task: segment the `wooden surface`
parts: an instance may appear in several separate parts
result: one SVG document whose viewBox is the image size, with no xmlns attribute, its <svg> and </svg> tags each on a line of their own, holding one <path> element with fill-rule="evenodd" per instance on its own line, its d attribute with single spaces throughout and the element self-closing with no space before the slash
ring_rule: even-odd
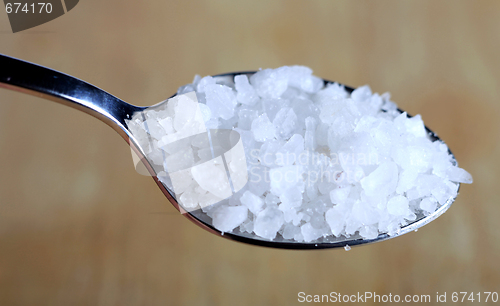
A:
<svg viewBox="0 0 500 306">
<path fill-rule="evenodd" d="M 0 13 L 0 52 L 59 70 L 89 82 L 135 105 L 152 105 L 170 96 L 179 86 L 191 81 L 194 76 L 297 64 L 310 66 L 318 76 L 354 86 L 369 84 L 377 92 L 391 91 L 394 102 L 412 114 L 422 114 L 425 123 L 447 142 L 459 161 L 474 177 L 473 185 L 463 185 L 458 199 L 446 214 L 418 231 L 382 243 L 345 250 L 291 251 L 260 248 L 232 242 L 203 231 L 178 214 L 149 177 L 138 175 L 133 168 L 129 147 L 113 130 L 92 117 L 66 107 L 26 95 L 0 89 L 0 305 L 297 305 L 298 291 L 313 294 L 372 292 L 379 294 L 430 294 L 435 302 L 435 293 L 469 292 L 500 291 L 499 175 L 500 171 L 500 1 L 185 1 L 110 1 L 82 0 L 72 11 L 52 22 L 12 35 L 6 13 Z"/>
</svg>

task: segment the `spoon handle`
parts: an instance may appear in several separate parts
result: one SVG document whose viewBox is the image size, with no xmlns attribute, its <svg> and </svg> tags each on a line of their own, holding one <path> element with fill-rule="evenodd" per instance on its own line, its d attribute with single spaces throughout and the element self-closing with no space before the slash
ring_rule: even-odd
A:
<svg viewBox="0 0 500 306">
<path fill-rule="evenodd" d="M 63 73 L 41 66 L 4 55 L 0 54 L 0 88 L 4 88 L 29 94 L 50 100 L 75 108 L 95 117 L 106 123 L 119 133 L 127 142 L 131 136 L 127 128 L 126 119 L 131 118 L 134 113 L 144 108 L 129 104 L 110 94 L 88 83 Z"/>
</svg>

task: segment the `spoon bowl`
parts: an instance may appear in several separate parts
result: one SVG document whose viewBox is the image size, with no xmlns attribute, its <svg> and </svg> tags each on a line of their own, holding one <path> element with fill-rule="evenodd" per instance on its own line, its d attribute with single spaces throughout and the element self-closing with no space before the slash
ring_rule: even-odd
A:
<svg viewBox="0 0 500 306">
<path fill-rule="evenodd" d="M 149 162 L 143 149 L 128 127 L 127 121 L 135 115 L 149 108 L 132 105 L 86 82 L 60 72 L 21 60 L 0 54 L 0 87 L 37 96 L 66 105 L 84 112 L 104 122 L 116 131 L 130 146 L 133 151 L 140 159 L 160 189 L 174 207 L 195 224 L 212 233 L 228 239 L 259 246 L 288 249 L 318 249 L 344 247 L 371 243 L 385 240 L 399 236 L 415 230 L 442 215 L 451 205 L 454 201 L 455 197 L 450 198 L 432 214 L 425 216 L 421 214 L 417 216 L 416 220 L 402 227 L 400 231 L 394 235 L 380 234 L 375 239 L 364 239 L 357 234 L 349 237 L 342 236 L 338 237 L 331 236 L 322 238 L 309 242 L 298 242 L 285 239 L 279 235 L 271 241 L 246 232 L 240 232 L 237 228 L 230 233 L 222 233 L 213 226 L 210 218 L 200 209 L 193 211 L 185 211 L 177 201 L 173 192 L 158 179 L 155 170 Z M 219 74 L 214 77 L 219 84 L 232 85 L 234 81 L 234 76 L 244 74 L 251 76 L 255 71 Z M 432 141 L 439 140 L 438 136 L 426 127 L 426 131 Z M 350 93 L 355 89 L 345 86 L 346 91 Z M 324 80 L 325 85 L 333 82 Z"/>
</svg>

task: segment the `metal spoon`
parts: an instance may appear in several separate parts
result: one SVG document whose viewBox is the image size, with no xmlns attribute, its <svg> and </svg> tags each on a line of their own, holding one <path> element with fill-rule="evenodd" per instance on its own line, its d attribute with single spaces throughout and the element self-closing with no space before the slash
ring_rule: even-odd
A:
<svg viewBox="0 0 500 306">
<path fill-rule="evenodd" d="M 126 120 L 131 118 L 135 114 L 149 108 L 131 105 L 108 93 L 90 84 L 76 78 L 48 68 L 0 54 L 0 87 L 29 94 L 51 100 L 75 108 L 95 117 L 107 124 L 125 139 L 140 158 L 158 186 L 173 206 L 195 224 L 210 232 L 231 240 L 262 246 L 289 249 L 315 249 L 345 247 L 376 242 L 396 237 L 415 230 L 437 218 L 447 210 L 454 201 L 455 197 L 451 198 L 443 205 L 434 212 L 428 216 L 418 215 L 416 220 L 403 227 L 396 235 L 380 234 L 376 239 L 363 239 L 359 235 L 334 237 L 335 236 L 323 237 L 313 242 L 297 242 L 285 239 L 279 235 L 272 241 L 264 239 L 252 234 L 239 232 L 236 228 L 232 233 L 222 233 L 211 225 L 211 219 L 200 210 L 188 212 L 184 211 L 175 198 L 174 193 L 158 180 L 155 171 L 146 158 L 142 148 L 138 144 L 137 140 L 128 129 Z M 235 72 L 215 76 L 218 83 L 227 84 L 232 84 L 235 75 L 245 74 L 249 76 L 256 72 Z M 438 136 L 426 127 L 432 141 L 438 140 Z M 347 92 L 351 92 L 355 89 L 345 86 Z M 332 82 L 324 80 L 325 85 Z"/>
</svg>

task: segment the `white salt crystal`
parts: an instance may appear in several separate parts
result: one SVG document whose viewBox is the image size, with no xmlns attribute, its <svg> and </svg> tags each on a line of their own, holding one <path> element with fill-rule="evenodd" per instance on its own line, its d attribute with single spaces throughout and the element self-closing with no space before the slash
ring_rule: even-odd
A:
<svg viewBox="0 0 500 306">
<path fill-rule="evenodd" d="M 217 163 L 217 159 L 212 160 L 191 168 L 191 173 L 194 179 L 202 188 L 218 197 L 223 199 L 228 198 L 232 193 L 227 175 L 225 170 L 221 161 Z"/>
<path fill-rule="evenodd" d="M 312 201 L 317 199 L 318 197 L 318 192 L 317 187 L 314 183 L 314 182 L 308 179 L 305 189 L 305 195 L 307 196 L 306 200 L 308 201 Z"/>
<path fill-rule="evenodd" d="M 417 115 L 407 120 L 405 124 L 406 124 L 406 128 L 409 133 L 412 134 L 417 137 L 426 137 L 427 135 L 427 131 L 426 133 L 425 127 L 420 115 Z"/>
<path fill-rule="evenodd" d="M 399 165 L 404 169 L 411 169 L 420 173 L 424 173 L 429 169 L 431 165 L 431 161 L 428 159 L 431 157 L 431 153 L 426 148 L 422 146 L 408 145 L 408 146 L 396 148 L 392 156 L 395 162 Z"/>
<path fill-rule="evenodd" d="M 254 224 L 254 233 L 263 238 L 271 240 L 275 238 L 277 233 L 283 225 L 284 221 L 283 213 L 279 209 L 271 207 L 268 207 L 262 211 L 258 214 Z"/>
<path fill-rule="evenodd" d="M 282 109 L 289 106 L 289 101 L 285 99 L 277 98 L 279 99 L 264 99 L 262 100 L 262 104 L 263 112 L 268 116 L 269 120 L 273 121 L 275 117 L 278 112 Z"/>
<path fill-rule="evenodd" d="M 256 141 L 261 142 L 272 139 L 276 136 L 276 131 L 275 127 L 270 121 L 266 114 L 263 114 L 254 120 L 251 125 L 251 130 L 253 134 Z"/>
<path fill-rule="evenodd" d="M 240 231 L 242 232 L 253 233 L 253 221 L 247 219 L 244 223 L 240 225 Z"/>
<path fill-rule="evenodd" d="M 324 211 L 320 212 L 319 211 L 315 211 L 311 216 L 310 222 L 313 227 L 317 229 L 321 230 L 321 232 L 326 231 L 327 225 L 324 215 L 325 212 Z"/>
<path fill-rule="evenodd" d="M 318 91 L 322 88 L 323 84 L 323 80 L 317 77 L 312 75 L 312 71 L 310 68 L 302 66 L 292 66 L 288 71 L 288 77 L 289 85 L 300 89 L 306 92 L 310 93 L 314 93 Z"/>
<path fill-rule="evenodd" d="M 430 213 L 434 212 L 435 211 L 437 206 L 437 202 L 434 198 L 430 197 L 429 197 L 422 199 L 422 201 L 420 203 L 420 208 L 424 211 Z"/>
<path fill-rule="evenodd" d="M 280 204 L 279 208 L 282 210 L 286 210 L 294 207 L 298 207 L 301 206 L 303 197 L 302 196 L 302 192 L 295 188 L 293 188 L 289 190 L 280 195 L 281 204 Z"/>
<path fill-rule="evenodd" d="M 195 86 L 192 84 L 188 84 L 183 86 L 182 86 L 178 88 L 177 93 L 177 95 L 180 95 L 195 91 L 196 91 L 196 86 Z"/>
<path fill-rule="evenodd" d="M 164 165 L 165 169 L 166 169 L 170 172 L 175 172 L 180 170 L 189 168 L 194 165 L 194 160 L 193 151 L 191 147 L 184 147 L 184 149 L 179 149 L 176 153 L 169 155 L 165 158 Z"/>
<path fill-rule="evenodd" d="M 425 174 L 419 174 L 416 180 L 416 188 L 418 192 L 418 197 L 422 197 L 431 195 L 432 191 L 436 188 L 436 184 L 438 184 L 442 182 L 443 181 L 433 175 Z"/>
<path fill-rule="evenodd" d="M 192 84 L 188 84 L 191 85 L 192 85 L 195 89 L 201 80 L 203 78 L 200 75 L 196 74 L 193 79 L 193 80 Z"/>
<path fill-rule="evenodd" d="M 154 138 L 157 139 L 161 137 L 165 134 L 165 129 L 161 126 L 157 120 L 151 119 L 147 119 L 145 122 L 145 127 L 147 128 L 147 132 Z"/>
<path fill-rule="evenodd" d="M 412 188 L 407 191 L 406 192 L 406 197 L 411 201 L 425 196 L 428 194 L 422 194 L 422 193 L 417 187 L 413 187 L 415 188 Z"/>
<path fill-rule="evenodd" d="M 330 195 L 331 202 L 335 204 L 339 204 L 344 203 L 347 199 L 351 190 L 351 186 L 349 185 L 342 188 L 335 188 L 331 190 L 329 195 Z"/>
<path fill-rule="evenodd" d="M 283 205 L 282 204 L 279 208 L 283 212 L 285 224 L 290 224 L 294 226 L 299 226 L 304 216 L 304 213 L 300 212 L 298 214 L 296 208 L 291 207 L 293 208 L 288 207 L 283 209 Z"/>
<path fill-rule="evenodd" d="M 210 76 L 206 76 L 200 79 L 199 80 L 196 86 L 197 92 L 203 93 L 206 91 L 206 87 L 209 85 L 215 85 L 216 83 L 214 78 Z M 197 80 L 196 78 L 195 81 Z"/>
<path fill-rule="evenodd" d="M 407 113 L 405 112 L 403 112 L 394 119 L 394 125 L 399 132 L 401 133 L 405 133 L 406 131 L 406 121 L 408 120 Z"/>
<path fill-rule="evenodd" d="M 284 226 L 282 237 L 286 239 L 294 239 L 295 235 L 299 234 L 300 232 L 300 228 L 289 223 L 286 223 Z"/>
<path fill-rule="evenodd" d="M 173 126 L 177 133 L 179 139 L 180 138 L 188 137 L 206 131 L 204 124 L 204 119 L 199 107 L 199 103 L 187 97 L 181 96 L 178 100 L 174 107 L 175 115 L 173 119 Z"/>
<path fill-rule="evenodd" d="M 383 98 L 376 93 L 370 98 L 369 103 L 369 109 L 367 112 L 367 114 L 376 114 L 381 108 L 383 104 Z"/>
<path fill-rule="evenodd" d="M 275 168 L 271 169 L 269 173 L 270 177 L 271 192 L 278 196 L 282 195 L 285 191 L 298 186 L 301 183 L 303 183 L 302 174 L 302 167 L 297 165 L 287 166 Z"/>
<path fill-rule="evenodd" d="M 222 206 L 216 210 L 213 215 L 213 226 L 222 232 L 229 232 L 244 222 L 247 218 L 248 211 L 246 206 Z"/>
<path fill-rule="evenodd" d="M 263 165 L 267 167 L 275 167 L 278 165 L 282 164 L 281 160 L 282 158 L 277 156 L 278 152 L 282 149 L 282 143 L 279 141 L 274 139 L 264 143 L 260 149 L 259 156 L 259 160 L 261 165 Z M 278 159 L 280 159 L 280 161 L 278 164 Z"/>
<path fill-rule="evenodd" d="M 390 214 L 397 215 L 406 215 L 409 211 L 409 202 L 407 198 L 403 196 L 399 195 L 395 195 L 397 196 L 391 197 L 387 203 L 387 209 Z"/>
<path fill-rule="evenodd" d="M 206 104 L 211 110 L 214 115 L 226 120 L 231 118 L 234 114 L 234 110 L 237 103 L 235 94 L 231 88 L 226 86 L 216 84 L 213 84 L 205 86 Z"/>
<path fill-rule="evenodd" d="M 460 184 L 449 181 L 445 181 L 445 185 L 447 186 L 450 198 L 455 198 L 457 196 L 458 192 L 459 185 Z"/>
<path fill-rule="evenodd" d="M 464 183 L 471 184 L 473 181 L 472 177 L 468 172 L 461 168 L 454 166 L 450 166 L 446 171 L 446 178 L 447 178 L 451 181 L 460 183 Z"/>
<path fill-rule="evenodd" d="M 275 126 L 276 131 L 276 135 L 282 139 L 288 139 L 293 133 L 296 127 L 297 117 L 295 113 L 292 108 L 287 107 L 279 110 L 275 117 L 273 121 L 273 125 Z"/>
<path fill-rule="evenodd" d="M 324 195 L 329 194 L 332 189 L 336 187 L 334 183 L 326 181 L 321 181 L 317 184 L 318 190 L 319 192 Z"/>
<path fill-rule="evenodd" d="M 444 152 L 440 150 L 439 146 L 434 146 L 434 150 L 431 164 L 432 168 L 432 174 L 433 174 L 440 177 L 445 178 L 449 175 L 448 174 L 447 172 L 448 168 L 453 166 L 452 162 L 446 150 Z M 434 144 L 437 142 L 433 143 Z"/>
<path fill-rule="evenodd" d="M 286 90 L 288 86 L 288 79 L 286 75 L 284 75 L 283 70 L 275 69 L 277 70 L 269 69 L 265 69 L 257 72 L 250 77 L 250 81 L 253 86 L 260 97 L 265 98 L 279 98 Z"/>
<path fill-rule="evenodd" d="M 351 215 L 347 217 L 346 222 L 345 230 L 345 234 L 351 236 L 349 235 L 354 235 L 363 225 L 355 216 Z"/>
<path fill-rule="evenodd" d="M 301 226 L 301 233 L 303 237 L 305 242 L 309 242 L 317 239 L 321 237 L 323 233 L 321 230 L 317 229 L 314 228 L 311 224 L 312 223 L 305 223 L 305 224 Z"/>
<path fill-rule="evenodd" d="M 337 83 L 332 83 L 334 84 L 329 84 L 324 88 L 317 92 L 318 93 L 311 98 L 319 105 L 327 104 L 333 102 L 331 101 L 336 101 L 344 99 L 348 97 L 349 96 L 345 88 Z"/>
<path fill-rule="evenodd" d="M 265 198 L 265 201 L 266 205 L 271 206 L 277 205 L 279 202 L 279 197 L 271 193 L 268 193 Z"/>
<path fill-rule="evenodd" d="M 317 146 L 316 139 L 316 127 L 317 123 L 314 117 L 306 117 L 305 122 L 306 128 L 304 140 L 305 138 L 305 148 L 309 150 L 313 150 L 316 149 L 316 144 Z"/>
<path fill-rule="evenodd" d="M 379 233 L 378 228 L 374 225 L 365 225 L 360 228 L 359 233 L 364 239 L 374 239 L 378 237 Z"/>
<path fill-rule="evenodd" d="M 190 188 L 180 195 L 179 201 L 183 208 L 186 209 L 196 209 L 198 206 L 200 201 L 199 196 L 192 188 Z"/>
<path fill-rule="evenodd" d="M 397 110 L 397 105 L 393 102 L 388 100 L 384 100 L 384 104 L 383 104 L 381 109 L 388 112 Z"/>
<path fill-rule="evenodd" d="M 396 191 L 399 195 L 405 192 L 414 186 L 414 183 L 418 175 L 418 171 L 414 171 L 410 170 L 405 170 L 401 172 L 400 172 L 398 185 L 397 186 Z"/>
<path fill-rule="evenodd" d="M 259 116 L 257 110 L 245 109 L 240 109 L 238 113 L 238 120 L 239 118 L 238 124 L 238 128 L 246 130 L 250 130 L 252 122 Z"/>
<path fill-rule="evenodd" d="M 164 157 L 164 156 L 161 150 L 158 150 L 157 142 L 158 141 L 154 140 L 152 142 L 152 149 L 150 153 L 148 154 L 148 158 L 152 161 L 155 166 L 159 165 L 163 165 Z M 162 170 L 161 167 L 160 170 Z"/>
<path fill-rule="evenodd" d="M 358 200 L 354 204 L 352 208 L 352 212 L 351 217 L 356 220 L 363 225 L 369 225 L 376 224 L 380 218 L 380 216 L 376 206 L 371 203 L 366 201 L 362 201 Z"/>
<path fill-rule="evenodd" d="M 398 169 L 397 165 L 393 162 L 386 162 L 381 164 L 378 168 L 360 181 L 362 186 L 364 190 L 368 195 L 372 195 L 387 196 L 396 191 L 398 180 Z"/>
<path fill-rule="evenodd" d="M 248 187 L 250 191 L 259 196 L 261 196 L 267 191 L 269 191 L 270 187 L 269 168 L 258 165 L 249 167 L 248 176 L 249 182 Z"/>
<path fill-rule="evenodd" d="M 198 105 L 197 105 L 200 111 L 202 116 L 205 123 L 211 119 L 212 119 L 212 113 L 210 109 L 206 104 L 198 103 Z"/>
<path fill-rule="evenodd" d="M 173 124 L 172 117 L 168 117 L 160 120 L 158 122 L 163 128 L 164 129 L 166 134 L 170 134 L 175 132 L 174 127 L 173 129 Z"/>
<path fill-rule="evenodd" d="M 204 193 L 206 194 L 200 194 L 199 199 L 198 197 L 199 203 L 199 205 L 202 209 L 208 206 L 212 206 L 212 205 L 220 202 L 224 198 L 220 198 L 213 194 L 209 192 Z"/>
<path fill-rule="evenodd" d="M 294 134 L 282 147 L 277 150 L 275 154 L 276 158 L 275 163 L 280 166 L 292 165 L 299 159 L 301 154 L 304 150 L 304 141 L 303 137 L 299 134 Z"/>
<path fill-rule="evenodd" d="M 331 231 L 334 236 L 339 237 L 343 230 L 345 226 L 345 214 L 339 209 L 335 207 L 326 212 L 325 217 L 326 221 L 330 227 Z"/>
<path fill-rule="evenodd" d="M 342 109 L 346 108 L 349 102 L 343 99 L 338 99 L 340 100 L 331 100 L 320 105 L 320 114 L 319 116 L 322 122 L 329 125 L 330 126 L 337 120 Z"/>
<path fill-rule="evenodd" d="M 259 100 L 257 93 L 254 88 L 250 85 L 248 78 L 246 75 L 238 75 L 234 77 L 235 86 L 237 93 L 237 99 L 240 103 L 252 106 L 256 104 Z"/>
<path fill-rule="evenodd" d="M 370 87 L 368 85 L 364 85 L 355 89 L 351 94 L 351 97 L 354 101 L 359 102 L 363 102 L 367 101 L 371 98 L 372 94 Z"/>
<path fill-rule="evenodd" d="M 317 145 L 322 146 L 327 146 L 328 144 L 328 132 L 329 126 L 326 124 L 321 122 L 318 126 L 316 130 L 316 136 L 315 134 Z"/>
<path fill-rule="evenodd" d="M 297 116 L 297 129 L 302 131 L 305 127 L 305 119 L 308 117 L 312 117 L 318 120 L 319 118 L 320 111 L 317 105 L 313 103 L 313 101 L 307 98 L 295 98 L 290 100 L 290 104 Z"/>
<path fill-rule="evenodd" d="M 175 194 L 181 194 L 185 192 L 193 183 L 193 177 L 192 177 L 190 169 L 185 169 L 178 171 L 169 173 L 170 178 L 171 180 L 172 188 Z"/>
<path fill-rule="evenodd" d="M 450 193 L 446 184 L 445 185 L 445 180 L 439 178 L 433 177 L 433 181 L 434 183 L 432 187 L 431 188 L 431 193 L 434 198 L 439 202 L 439 204 L 443 205 L 447 202 L 450 197 Z"/>
<path fill-rule="evenodd" d="M 245 191 L 240 199 L 241 203 L 247 207 L 252 213 L 256 215 L 262 210 L 264 203 L 263 199 L 249 191 Z"/>
</svg>

